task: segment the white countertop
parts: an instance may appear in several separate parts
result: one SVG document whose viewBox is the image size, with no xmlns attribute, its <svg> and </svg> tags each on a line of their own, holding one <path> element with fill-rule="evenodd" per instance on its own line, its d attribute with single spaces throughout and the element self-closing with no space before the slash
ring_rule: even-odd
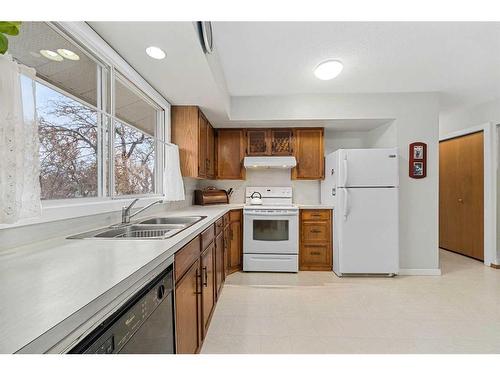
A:
<svg viewBox="0 0 500 375">
<path fill-rule="evenodd" d="M 0 253 L 0 353 L 27 352 L 63 352 L 90 331 L 101 321 L 156 275 L 172 263 L 175 252 L 229 210 L 243 207 L 243 203 L 230 205 L 196 206 L 166 212 L 164 216 L 202 215 L 208 217 L 169 239 L 161 240 L 132 240 L 94 239 L 72 240 L 61 238 L 31 244 Z M 331 206 L 298 204 L 299 208 L 316 209 L 331 209 Z"/>
<path fill-rule="evenodd" d="M 301 209 L 334 209 L 334 206 L 332 205 L 320 204 L 298 204 L 300 210 Z"/>
<path fill-rule="evenodd" d="M 65 351 L 64 345 L 69 345 L 71 340 L 75 340 L 95 326 L 99 317 L 103 318 L 122 303 L 144 284 L 173 262 L 173 254 L 215 220 L 231 209 L 243 207 L 241 205 L 220 205 L 216 206 L 193 206 L 185 209 L 166 212 L 164 216 L 203 215 L 208 217 L 169 239 L 161 240 L 128 240 L 98 239 L 68 240 L 63 238 L 44 241 L 6 251 L 0 252 L 0 353 L 27 352 Z M 87 327 L 81 325 L 88 322 Z"/>
</svg>

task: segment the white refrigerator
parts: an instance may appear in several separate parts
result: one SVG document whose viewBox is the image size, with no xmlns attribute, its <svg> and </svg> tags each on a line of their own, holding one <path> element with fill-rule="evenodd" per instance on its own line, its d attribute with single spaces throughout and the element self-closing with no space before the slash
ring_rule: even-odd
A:
<svg viewBox="0 0 500 375">
<path fill-rule="evenodd" d="M 333 238 L 334 245 L 333 254 L 333 270 L 339 276 L 350 274 L 381 274 L 396 275 L 399 270 L 399 185 L 398 150 L 393 148 L 377 149 L 341 149 L 325 157 L 325 178 L 321 185 L 321 204 L 334 205 Z"/>
</svg>

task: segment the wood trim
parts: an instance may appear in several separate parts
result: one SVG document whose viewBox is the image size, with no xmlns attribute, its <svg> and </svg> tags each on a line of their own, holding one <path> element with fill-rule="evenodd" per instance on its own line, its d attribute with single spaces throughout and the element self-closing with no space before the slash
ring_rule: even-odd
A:
<svg viewBox="0 0 500 375">
<path fill-rule="evenodd" d="M 490 266 L 495 269 L 500 269 L 500 264 L 497 264 L 491 263 Z"/>
</svg>

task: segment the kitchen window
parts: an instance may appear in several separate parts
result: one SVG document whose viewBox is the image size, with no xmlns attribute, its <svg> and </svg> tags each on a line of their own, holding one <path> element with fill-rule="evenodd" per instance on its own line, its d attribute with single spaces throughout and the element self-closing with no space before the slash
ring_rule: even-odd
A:
<svg viewBox="0 0 500 375">
<path fill-rule="evenodd" d="M 123 65 L 119 67 L 105 56 L 82 47 L 77 40 L 70 37 L 59 25 L 43 22 L 23 22 L 20 35 L 11 39 L 9 53 L 20 63 L 35 69 L 37 73 L 35 81 L 23 76 L 22 87 L 27 93 L 35 84 L 36 92 L 36 108 L 39 121 L 40 156 L 41 170 L 40 179 L 42 200 L 49 201 L 68 199 L 99 199 L 122 198 L 130 196 L 154 196 L 162 194 L 162 183 L 163 147 L 166 127 L 165 114 L 168 108 L 164 103 L 159 104 L 152 99 L 132 80 L 119 72 Z"/>
</svg>

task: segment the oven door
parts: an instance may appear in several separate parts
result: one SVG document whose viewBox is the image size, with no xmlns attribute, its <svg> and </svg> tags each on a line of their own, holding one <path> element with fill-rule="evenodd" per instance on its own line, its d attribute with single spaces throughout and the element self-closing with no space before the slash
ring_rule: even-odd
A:
<svg viewBox="0 0 500 375">
<path fill-rule="evenodd" d="M 298 254 L 298 211 L 294 210 L 280 210 L 280 212 L 271 212 L 264 210 L 253 210 L 244 212 L 244 241 L 243 252 L 247 254 Z"/>
</svg>

